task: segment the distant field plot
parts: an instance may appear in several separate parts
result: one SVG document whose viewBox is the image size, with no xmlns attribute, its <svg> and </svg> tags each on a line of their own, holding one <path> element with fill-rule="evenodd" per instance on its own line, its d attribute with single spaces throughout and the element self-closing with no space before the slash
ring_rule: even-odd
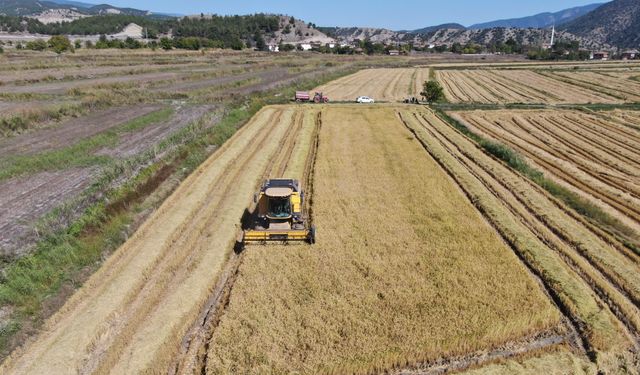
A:
<svg viewBox="0 0 640 375">
<path fill-rule="evenodd" d="M 544 171 L 563 185 L 585 197 L 640 233 L 640 132 L 636 126 L 640 113 L 631 111 L 620 111 L 612 112 L 613 119 L 605 112 L 588 114 L 583 112 L 547 110 L 545 111 L 486 111 L 460 112 L 453 115 L 481 135 L 505 144 L 517 150 L 526 157 L 539 169 Z"/>
<path fill-rule="evenodd" d="M 207 373 L 371 373 L 445 357 L 463 355 L 500 346 L 506 342 L 520 340 L 542 332 L 555 337 L 561 316 L 519 260 L 403 125 L 390 107 L 364 109 L 349 106 L 323 108 L 313 183 L 313 216 L 319 235 L 316 246 L 248 246 L 231 293 L 230 301 L 208 347 Z"/>
<path fill-rule="evenodd" d="M 592 71 L 561 71 L 548 74 L 549 76 L 587 89 L 604 92 L 621 100 L 629 102 L 636 102 L 640 101 L 640 81 L 632 80 L 628 76 L 616 77 L 615 74 L 610 74 L 606 72 Z M 640 74 L 636 71 L 636 75 Z"/>
<path fill-rule="evenodd" d="M 382 68 L 378 69 L 366 69 L 334 81 L 313 90 L 326 94 L 333 101 L 354 101 L 359 96 L 368 96 L 380 101 L 400 101 L 411 96 L 419 96 L 423 83 L 428 77 L 429 68 Z"/>
<path fill-rule="evenodd" d="M 601 92 L 574 84 L 562 81 L 535 71 L 525 70 L 499 70 L 470 69 L 466 70 L 437 70 L 435 75 L 444 88 L 446 98 L 453 103 L 463 103 L 467 102 L 482 103 L 546 103 L 550 104 L 567 103 L 610 103 L 621 102 L 620 98 L 608 93 Z"/>
</svg>

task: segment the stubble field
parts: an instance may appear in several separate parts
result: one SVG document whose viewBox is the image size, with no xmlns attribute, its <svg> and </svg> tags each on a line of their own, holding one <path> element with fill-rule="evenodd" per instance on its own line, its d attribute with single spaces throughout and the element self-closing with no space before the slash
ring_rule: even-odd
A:
<svg viewBox="0 0 640 375">
<path fill-rule="evenodd" d="M 484 69 L 479 67 L 475 69 L 456 69 L 436 70 L 437 80 L 442 84 L 446 98 L 452 103 L 491 103 L 495 104 L 514 103 L 576 104 L 599 103 L 619 103 L 637 100 L 633 93 L 623 94 L 619 87 L 605 89 L 599 84 L 602 79 L 598 80 L 598 84 L 582 84 L 576 79 L 562 78 L 564 74 L 577 74 L 575 73 L 549 72 L 538 69 Z M 634 90 L 636 84 L 628 80 L 630 89 Z M 615 78 L 607 77 L 604 81 L 615 81 Z"/>
<path fill-rule="evenodd" d="M 638 162 L 640 142 L 640 135 L 635 121 L 639 113 L 631 111 L 599 112 L 586 113 L 577 111 L 537 110 L 535 111 L 488 111 L 460 112 L 451 115 L 479 134 L 512 147 L 527 158 L 531 164 L 568 188 L 580 194 L 612 215 L 636 232 L 640 232 L 640 202 L 638 198 L 640 191 L 640 166 Z"/>
<path fill-rule="evenodd" d="M 419 94 L 422 89 L 422 85 L 428 78 L 429 72 L 429 68 L 406 68 L 366 69 L 334 81 L 316 88 L 312 91 L 318 92 L 322 92 L 326 95 L 333 101 L 353 101 L 360 96 L 368 96 L 378 101 L 397 102 L 410 97 L 419 97 Z"/>
</svg>

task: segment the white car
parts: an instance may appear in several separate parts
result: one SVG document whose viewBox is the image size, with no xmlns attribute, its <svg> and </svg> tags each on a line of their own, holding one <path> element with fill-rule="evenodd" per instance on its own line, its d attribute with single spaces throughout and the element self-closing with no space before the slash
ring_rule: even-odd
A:
<svg viewBox="0 0 640 375">
<path fill-rule="evenodd" d="M 356 99 L 357 104 L 358 103 L 375 103 L 375 100 L 372 98 L 365 96 L 361 96 Z"/>
</svg>

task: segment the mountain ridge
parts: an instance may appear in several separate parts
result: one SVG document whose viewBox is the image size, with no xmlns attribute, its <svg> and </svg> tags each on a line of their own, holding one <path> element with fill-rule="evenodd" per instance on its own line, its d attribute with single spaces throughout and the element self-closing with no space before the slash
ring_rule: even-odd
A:
<svg viewBox="0 0 640 375">
<path fill-rule="evenodd" d="M 93 4 L 75 1 L 59 0 L 0 0 L 0 14 L 11 16 L 21 16 L 35 18 L 53 13 L 59 16 L 61 21 L 70 21 L 82 17 L 111 14 L 120 14 L 136 16 L 162 15 L 163 14 L 133 8 L 113 6 L 109 4 Z M 63 19 L 68 15 L 69 19 Z"/>
<path fill-rule="evenodd" d="M 526 28 L 543 28 L 560 25 L 564 23 L 569 22 L 586 14 L 607 3 L 594 3 L 587 5 L 569 8 L 554 12 L 548 12 L 540 13 L 535 15 L 515 18 L 498 20 L 475 24 L 468 27 L 470 29 L 483 29 L 499 27 Z"/>
</svg>

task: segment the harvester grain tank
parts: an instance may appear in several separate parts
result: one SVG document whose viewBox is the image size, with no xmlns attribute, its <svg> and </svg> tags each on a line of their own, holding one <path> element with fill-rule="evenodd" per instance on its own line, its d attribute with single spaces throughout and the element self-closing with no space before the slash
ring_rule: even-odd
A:
<svg viewBox="0 0 640 375">
<path fill-rule="evenodd" d="M 311 226 L 304 210 L 304 193 L 298 180 L 290 179 L 272 179 L 264 182 L 260 190 L 254 197 L 256 206 L 248 229 L 243 232 L 242 244 L 253 243 L 282 242 L 305 241 L 311 244 L 315 243 L 315 227 Z"/>
<path fill-rule="evenodd" d="M 316 92 L 312 98 L 311 94 L 308 92 L 300 91 L 296 91 L 294 99 L 297 102 L 306 102 L 323 103 L 327 103 L 329 102 L 329 98 L 322 93 L 320 92 Z"/>
</svg>

